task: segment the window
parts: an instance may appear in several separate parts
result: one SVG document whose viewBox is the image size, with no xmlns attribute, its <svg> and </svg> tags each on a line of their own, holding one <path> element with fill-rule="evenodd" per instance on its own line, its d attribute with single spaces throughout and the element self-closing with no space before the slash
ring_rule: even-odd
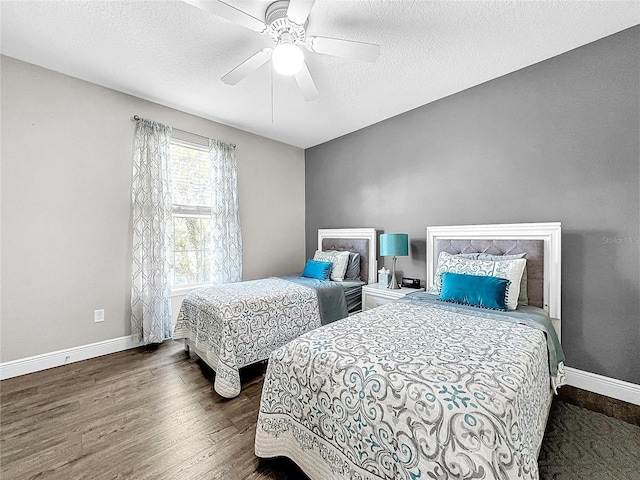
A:
<svg viewBox="0 0 640 480">
<path fill-rule="evenodd" d="M 171 185 L 173 209 L 173 251 L 171 257 L 171 283 L 174 288 L 202 284 L 210 282 L 211 248 L 211 206 L 212 202 L 211 167 L 208 144 L 201 139 L 186 138 L 174 131 L 171 143 Z"/>
</svg>

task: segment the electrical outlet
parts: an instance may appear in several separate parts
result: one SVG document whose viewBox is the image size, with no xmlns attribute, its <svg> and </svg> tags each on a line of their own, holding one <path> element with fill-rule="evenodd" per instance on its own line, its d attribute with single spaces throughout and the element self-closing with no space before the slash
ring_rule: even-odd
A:
<svg viewBox="0 0 640 480">
<path fill-rule="evenodd" d="M 105 319 L 105 313 L 104 309 L 94 310 L 94 322 L 103 322 Z"/>
</svg>

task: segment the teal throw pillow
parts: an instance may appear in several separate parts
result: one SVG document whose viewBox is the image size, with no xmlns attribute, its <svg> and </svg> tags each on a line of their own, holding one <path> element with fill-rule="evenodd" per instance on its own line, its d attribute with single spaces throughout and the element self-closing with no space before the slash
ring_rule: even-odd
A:
<svg viewBox="0 0 640 480">
<path fill-rule="evenodd" d="M 323 280 L 328 280 L 330 276 L 332 270 L 333 264 L 330 262 L 326 262 L 316 261 L 309 259 L 306 263 L 302 276 L 312 278 Z"/>
<path fill-rule="evenodd" d="M 444 272 L 442 275 L 442 287 L 439 300 L 491 309 L 507 311 L 507 301 L 506 297 L 507 291 L 510 281 L 506 279 L 490 276 L 481 276 Z"/>
</svg>

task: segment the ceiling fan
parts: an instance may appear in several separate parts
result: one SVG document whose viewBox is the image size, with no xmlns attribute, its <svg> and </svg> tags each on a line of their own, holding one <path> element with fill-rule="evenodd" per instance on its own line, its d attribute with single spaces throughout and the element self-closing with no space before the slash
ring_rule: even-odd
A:
<svg viewBox="0 0 640 480">
<path fill-rule="evenodd" d="M 184 0 L 184 2 L 261 34 L 269 36 L 276 44 L 274 48 L 264 48 L 247 59 L 221 78 L 224 83 L 231 85 L 236 84 L 252 72 L 271 60 L 276 71 L 284 75 L 293 75 L 306 101 L 317 99 L 318 92 L 304 59 L 303 47 L 311 52 L 370 62 L 375 62 L 380 53 L 380 45 L 327 37 L 311 36 L 306 35 L 309 14 L 316 0 L 278 0 L 269 5 L 265 13 L 265 21 L 260 20 L 247 13 L 219 0 Z"/>
</svg>

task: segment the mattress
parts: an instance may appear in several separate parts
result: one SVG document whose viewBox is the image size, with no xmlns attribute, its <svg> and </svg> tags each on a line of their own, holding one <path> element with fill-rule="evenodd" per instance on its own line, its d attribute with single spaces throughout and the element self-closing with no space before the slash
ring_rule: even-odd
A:
<svg viewBox="0 0 640 480">
<path fill-rule="evenodd" d="M 366 283 L 359 281 L 345 281 L 341 283 L 343 288 L 347 306 L 347 310 L 349 314 L 358 312 L 358 311 L 362 310 L 362 288 Z"/>
</svg>

